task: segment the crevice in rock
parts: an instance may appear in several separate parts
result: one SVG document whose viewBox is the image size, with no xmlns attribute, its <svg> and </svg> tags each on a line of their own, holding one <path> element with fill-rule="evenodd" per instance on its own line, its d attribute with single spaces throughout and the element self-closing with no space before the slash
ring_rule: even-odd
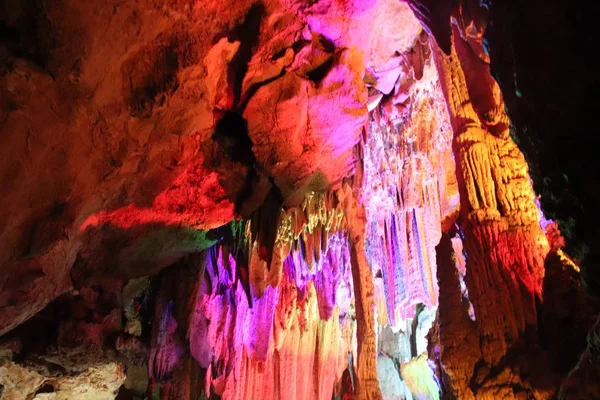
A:
<svg viewBox="0 0 600 400">
<path fill-rule="evenodd" d="M 34 397 L 38 395 L 38 394 L 49 393 L 54 393 L 55 389 L 53 385 L 50 383 L 45 383 L 36 391 Z"/>
<path fill-rule="evenodd" d="M 248 89 L 244 98 L 240 99 L 240 103 L 237 109 L 239 113 L 243 113 L 248 103 L 254 94 L 263 86 L 267 85 L 272 82 L 284 76 L 287 70 L 282 69 L 281 73 L 276 76 L 253 85 Z"/>
<path fill-rule="evenodd" d="M 307 78 L 316 84 L 319 85 L 321 82 L 327 75 L 334 65 L 335 58 L 333 56 L 316 68 L 306 73 Z"/>
<path fill-rule="evenodd" d="M 265 15 L 266 9 L 264 5 L 258 2 L 252 5 L 248 11 L 243 22 L 234 28 L 228 37 L 229 42 L 240 41 L 240 45 L 239 49 L 229 65 L 228 70 L 228 81 L 233 83 L 233 95 L 234 99 L 233 104 L 238 106 L 242 91 L 242 84 L 248 68 L 248 66 L 259 40 L 261 23 Z"/>
<path fill-rule="evenodd" d="M 254 182 L 258 175 L 256 168 L 256 159 L 252 149 L 253 143 L 248 134 L 247 125 L 247 121 L 242 117 L 240 113 L 233 111 L 226 111 L 222 117 L 217 121 L 212 138 L 232 161 L 238 162 L 246 166 L 248 170 L 245 181 L 234 202 L 235 206 L 235 212 L 239 214 L 243 204 L 252 196 Z"/>
<path fill-rule="evenodd" d="M 479 359 L 475 365 L 474 364 L 473 370 L 470 381 L 469 382 L 469 388 L 474 395 L 475 395 L 482 384 L 482 382 L 478 382 L 478 378 L 479 370 L 486 367 L 486 363 L 483 359 Z"/>
<path fill-rule="evenodd" d="M 419 316 L 421 312 L 425 309 L 425 306 L 422 302 L 416 305 L 415 317 L 414 315 L 411 325 L 410 345 L 411 349 L 411 357 L 416 357 L 419 355 L 417 349 L 417 334 L 416 334 L 419 321 Z"/>
<path fill-rule="evenodd" d="M 21 10 L 17 12 L 19 16 L 15 18 L 14 11 L 5 17 L 2 7 L 15 7 L 7 2 L 0 7 L 0 44 L 7 49 L 10 56 L 27 60 L 45 71 L 48 64 L 49 50 L 53 43 L 50 33 L 50 22 L 44 14 L 43 3 L 38 1 L 24 1 L 21 6 Z"/>
<path fill-rule="evenodd" d="M 277 186 L 273 185 L 263 204 L 253 214 L 251 220 L 252 235 L 251 238 L 252 242 L 256 241 L 260 244 L 259 255 L 267 264 L 267 270 L 270 270 L 273 257 L 273 252 L 281 219 L 281 211 L 283 203 L 283 198 L 281 193 Z"/>
<path fill-rule="evenodd" d="M 215 130 L 212 137 L 232 160 L 248 166 L 253 166 L 256 161 L 252 148 L 253 144 L 248 135 L 247 122 L 238 112 L 230 111 L 226 111 L 222 117 L 215 123 Z"/>
</svg>

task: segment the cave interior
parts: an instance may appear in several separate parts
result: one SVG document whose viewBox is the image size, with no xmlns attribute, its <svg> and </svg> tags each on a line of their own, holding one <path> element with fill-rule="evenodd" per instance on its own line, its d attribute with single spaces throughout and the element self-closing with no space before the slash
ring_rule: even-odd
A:
<svg viewBox="0 0 600 400">
<path fill-rule="evenodd" d="M 318 400 L 381 399 L 600 399 L 600 220 L 595 206 L 600 202 L 600 161 L 590 131 L 596 124 L 600 69 L 595 53 L 597 5 L 563 0 L 171 0 L 108 0 L 96 3 L 76 0 L 0 0 L 0 400 L 71 399 L 83 400 L 312 399 Z"/>
</svg>

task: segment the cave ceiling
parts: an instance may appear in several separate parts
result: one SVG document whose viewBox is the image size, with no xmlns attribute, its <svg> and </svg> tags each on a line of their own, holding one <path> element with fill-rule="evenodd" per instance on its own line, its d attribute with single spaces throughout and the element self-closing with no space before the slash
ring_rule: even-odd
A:
<svg viewBox="0 0 600 400">
<path fill-rule="evenodd" d="M 414 45 L 422 28 L 406 3 L 388 1 L 328 1 L 311 4 L 291 1 L 249 2 L 114 2 L 93 4 L 71 1 L 41 3 L 30 10 L 24 2 L 20 7 L 5 6 L 4 23 L 22 35 L 1 47 L 4 57 L 1 86 L 3 142 L 1 160 L 3 194 L 0 209 L 1 241 L 5 250 L 0 255 L 2 294 L 2 332 L 13 327 L 72 286 L 70 271 L 76 264 L 89 275 L 105 269 L 131 276 L 159 270 L 182 255 L 200 249 L 212 240 L 201 232 L 222 226 L 237 216 L 246 217 L 261 204 L 272 186 L 279 188 L 285 204 L 300 204 L 308 192 L 335 189 L 355 169 L 352 150 L 368 120 L 366 104 L 369 92 L 389 94 L 401 72 L 402 54 Z"/>
</svg>

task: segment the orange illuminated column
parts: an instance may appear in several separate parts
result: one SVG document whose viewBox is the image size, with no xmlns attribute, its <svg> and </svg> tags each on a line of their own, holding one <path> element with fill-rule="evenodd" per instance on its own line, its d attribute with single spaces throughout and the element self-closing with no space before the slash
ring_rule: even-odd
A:
<svg viewBox="0 0 600 400">
<path fill-rule="evenodd" d="M 347 184 L 338 191 L 338 196 L 344 205 L 344 209 L 348 224 L 348 238 L 351 248 L 350 255 L 354 288 L 357 328 L 357 376 L 356 399 L 365 400 L 376 400 L 382 398 L 378 380 L 376 364 L 377 356 L 375 327 L 374 298 L 374 287 L 372 273 L 365 254 L 365 232 L 366 220 L 365 209 L 356 200 L 353 195 L 352 190 Z"/>
<path fill-rule="evenodd" d="M 510 348 L 526 344 L 527 339 L 536 335 L 525 337 L 524 332 L 537 332 L 536 301 L 541 301 L 545 257 L 548 251 L 548 243 L 540 227 L 538 213 L 525 159 L 509 135 L 509 125 L 498 84 L 491 78 L 487 61 L 458 35 L 455 27 L 454 38 L 455 43 L 451 55 L 447 56 L 432 42 L 432 52 L 447 105 L 453 131 L 453 150 L 461 200 L 459 227 L 462 231 L 467 258 L 466 265 L 466 283 L 476 316 L 475 330 L 479 336 L 475 350 L 486 366 L 478 371 L 493 371 Z M 450 375 L 467 379 L 474 372 L 457 371 L 460 360 L 446 359 L 444 367 Z M 458 393 L 460 398 L 473 398 L 468 381 L 454 384 L 465 392 Z M 490 372 L 478 372 L 476 381 L 480 386 L 489 376 Z"/>
</svg>

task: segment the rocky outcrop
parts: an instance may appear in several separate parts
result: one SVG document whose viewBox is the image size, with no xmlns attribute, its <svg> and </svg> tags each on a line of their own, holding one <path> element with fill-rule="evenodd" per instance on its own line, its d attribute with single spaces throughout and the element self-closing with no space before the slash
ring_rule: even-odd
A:
<svg viewBox="0 0 600 400">
<path fill-rule="evenodd" d="M 525 159 L 509 136 L 507 119 L 503 112 L 502 99 L 495 83 L 476 77 L 485 73 L 484 61 L 468 48 L 455 27 L 454 38 L 457 52 L 447 56 L 435 49 L 434 56 L 448 108 L 454 136 L 453 149 L 457 164 L 457 178 L 461 195 L 461 217 L 458 225 L 466 254 L 466 283 L 476 319 L 475 324 L 469 324 L 464 312 L 455 315 L 445 321 L 456 326 L 471 343 L 469 353 L 452 355 L 451 349 L 457 338 L 443 338 L 444 325 L 439 328 L 443 347 L 448 345 L 450 351 L 442 357 L 442 366 L 452 378 L 452 390 L 461 398 L 496 396 L 503 391 L 502 385 L 516 384 L 526 391 L 532 391 L 530 382 L 522 381 L 515 369 L 513 351 L 524 346 L 534 346 L 537 341 L 538 321 L 537 306 L 542 300 L 542 282 L 544 275 L 544 260 L 549 250 L 548 243 L 539 223 L 539 217 Z M 439 249 L 441 261 L 450 260 L 452 251 L 446 238 Z M 446 281 L 456 289 L 450 295 L 458 306 L 460 302 L 455 279 L 445 271 Z M 550 395 L 540 387 L 536 397 L 543 398 Z M 445 261 L 447 268 L 452 268 L 450 261 Z M 469 80 L 465 79 L 465 72 L 469 73 Z M 477 87 L 469 81 L 477 81 Z M 494 369 L 504 371 L 491 373 Z"/>
<path fill-rule="evenodd" d="M 92 367 L 78 374 L 71 374 L 57 375 L 40 365 L 32 365 L 27 367 L 8 361 L 0 361 L 0 384 L 3 388 L 2 398 L 8 400 L 20 400 L 29 398 L 36 399 L 71 399 L 76 398 L 86 400 L 110 400 L 115 398 L 119 389 L 125 380 L 125 373 L 117 363 L 113 363 Z"/>
<path fill-rule="evenodd" d="M 327 190 L 340 184 L 342 178 L 352 172 L 352 151 L 367 115 L 363 71 L 366 65 L 383 78 L 384 64 L 411 45 L 421 28 L 408 7 L 391 0 L 373 3 L 328 1 L 310 5 L 275 0 L 259 4 L 250 2 L 166 5 L 150 0 L 140 3 L 118 2 L 89 5 L 67 0 L 58 3 L 46 2 L 5 6 L 1 24 L 16 35 L 2 44 L 0 124 L 5 139 L 2 149 L 2 186 L 9 188 L 1 203 L 2 242 L 6 249 L 0 259 L 1 315 L 0 332 L 6 332 L 26 320 L 59 295 L 81 284 L 69 280 L 74 263 L 83 276 L 111 275 L 142 276 L 148 267 L 155 273 L 183 255 L 199 251 L 214 244 L 194 231 L 218 228 L 237 215 L 248 216 L 263 201 L 274 181 L 289 204 L 298 205 L 311 190 Z M 385 21 L 403 21 L 403 29 L 377 48 Z M 337 115 L 336 124 L 330 124 L 329 114 Z M 26 280 L 19 271 L 28 270 Z"/>
</svg>

